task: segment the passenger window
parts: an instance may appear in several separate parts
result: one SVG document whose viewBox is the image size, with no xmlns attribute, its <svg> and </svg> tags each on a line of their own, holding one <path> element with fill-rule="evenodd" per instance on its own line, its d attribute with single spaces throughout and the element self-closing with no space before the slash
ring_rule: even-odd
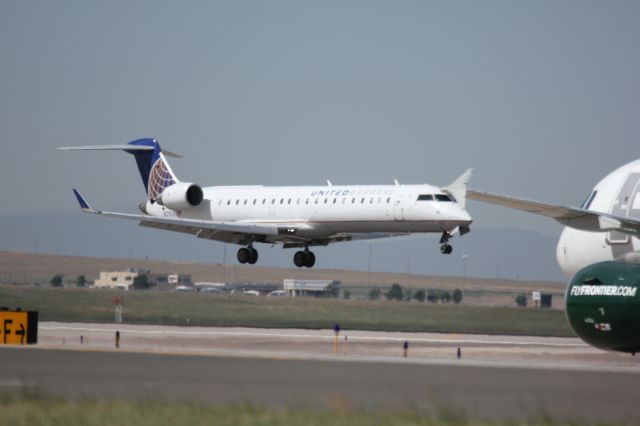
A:
<svg viewBox="0 0 640 426">
<path fill-rule="evenodd" d="M 307 198 L 305 202 L 305 204 L 309 204 L 309 199 Z"/>
<path fill-rule="evenodd" d="M 296 205 L 297 203 L 299 206 L 300 202 L 300 200 L 299 197 L 296 201 Z"/>
<path fill-rule="evenodd" d="M 374 199 L 372 196 L 370 199 L 370 204 L 373 204 Z"/>
<path fill-rule="evenodd" d="M 247 199 L 244 199 L 244 203 L 242 204 L 246 205 L 247 203 Z"/>
<path fill-rule="evenodd" d="M 262 202 L 263 206 L 266 202 L 266 199 L 263 199 Z"/>
<path fill-rule="evenodd" d="M 284 199 L 281 199 L 280 202 L 281 206 L 284 202 Z"/>
<path fill-rule="evenodd" d="M 324 200 L 324 204 L 327 204 L 328 200 L 326 197 Z"/>
<path fill-rule="evenodd" d="M 354 196 L 352 199 L 352 204 L 354 204 L 356 200 Z"/>
<path fill-rule="evenodd" d="M 253 205 L 255 205 L 257 201 L 255 198 L 253 201 Z"/>
<path fill-rule="evenodd" d="M 238 205 L 239 203 L 239 199 L 236 199 L 236 203 L 234 204 Z"/>
<path fill-rule="evenodd" d="M 274 202 L 277 200 L 274 199 L 273 198 L 271 203 L 272 205 L 276 203 Z"/>
<path fill-rule="evenodd" d="M 361 200 L 361 204 L 364 204 L 365 200 L 365 198 L 362 198 Z"/>
<path fill-rule="evenodd" d="M 291 200 L 289 197 L 288 202 L 288 204 L 291 204 Z"/>
<path fill-rule="evenodd" d="M 337 200 L 335 197 L 333 200 L 333 204 L 336 204 Z"/>
<path fill-rule="evenodd" d="M 315 204 L 318 204 L 319 200 L 317 197 L 315 200 Z"/>
<path fill-rule="evenodd" d="M 227 203 L 227 205 L 230 205 L 231 204 L 231 200 L 228 200 Z"/>
<path fill-rule="evenodd" d="M 389 204 L 391 199 L 392 198 L 388 197 L 386 202 L 388 203 L 386 204 Z"/>
</svg>

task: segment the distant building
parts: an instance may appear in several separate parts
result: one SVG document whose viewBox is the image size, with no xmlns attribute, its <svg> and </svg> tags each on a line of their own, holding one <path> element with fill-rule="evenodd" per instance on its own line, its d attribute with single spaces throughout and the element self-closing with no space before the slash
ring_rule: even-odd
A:
<svg viewBox="0 0 640 426">
<path fill-rule="evenodd" d="M 144 274 L 148 274 L 149 270 L 130 268 L 124 271 L 101 271 L 98 279 L 94 281 L 94 288 L 117 289 L 128 290 L 133 284 L 134 279 L 139 275 Z"/>
<path fill-rule="evenodd" d="M 136 277 L 140 275 L 146 275 L 149 283 L 151 287 L 160 290 L 173 290 L 179 287 L 194 287 L 189 274 L 164 274 L 152 273 L 148 270 L 142 269 L 130 268 L 124 271 L 106 271 L 100 272 L 100 277 L 94 283 L 94 288 L 101 288 L 129 290 L 133 284 Z"/>
<path fill-rule="evenodd" d="M 224 292 L 226 289 L 226 284 L 219 282 L 194 282 L 197 291 L 208 292 Z"/>
<path fill-rule="evenodd" d="M 194 287 L 190 274 L 166 274 L 148 273 L 148 280 L 151 286 L 159 290 L 174 290 L 179 287 L 183 292 L 185 287 Z"/>
<path fill-rule="evenodd" d="M 313 280 L 291 279 L 284 279 L 283 283 L 285 292 L 292 297 L 301 296 L 312 296 L 319 297 L 333 295 L 332 292 L 336 292 L 335 297 L 340 288 L 340 281 L 328 280 Z"/>
<path fill-rule="evenodd" d="M 532 301 L 534 302 L 534 306 L 536 307 L 545 308 L 551 308 L 552 306 L 552 298 L 553 298 L 552 294 L 544 294 L 538 291 L 533 291 L 532 294 Z"/>
<path fill-rule="evenodd" d="M 541 308 L 551 308 L 552 306 L 552 298 L 553 298 L 552 294 L 541 294 L 541 298 L 540 305 Z"/>
</svg>

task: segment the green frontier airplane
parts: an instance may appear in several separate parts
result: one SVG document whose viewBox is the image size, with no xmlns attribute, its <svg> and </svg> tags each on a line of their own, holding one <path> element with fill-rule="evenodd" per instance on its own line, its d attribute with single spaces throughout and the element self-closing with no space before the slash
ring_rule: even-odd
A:
<svg viewBox="0 0 640 426">
<path fill-rule="evenodd" d="M 640 159 L 616 169 L 597 184 L 580 208 L 571 208 L 481 192 L 468 191 L 468 198 L 550 217 L 565 225 L 557 246 L 557 260 L 562 270 L 571 280 L 566 290 L 566 316 L 574 332 L 589 344 L 602 349 L 633 353 L 640 351 L 640 260 Z"/>
</svg>

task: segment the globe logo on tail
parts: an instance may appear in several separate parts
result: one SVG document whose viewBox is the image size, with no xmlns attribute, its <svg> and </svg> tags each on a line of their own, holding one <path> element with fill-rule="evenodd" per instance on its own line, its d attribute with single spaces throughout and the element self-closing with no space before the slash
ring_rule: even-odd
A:
<svg viewBox="0 0 640 426">
<path fill-rule="evenodd" d="M 165 163 L 162 159 L 158 159 L 152 168 L 149 176 L 148 193 L 149 200 L 155 201 L 166 188 L 176 183 L 175 179 Z"/>
</svg>

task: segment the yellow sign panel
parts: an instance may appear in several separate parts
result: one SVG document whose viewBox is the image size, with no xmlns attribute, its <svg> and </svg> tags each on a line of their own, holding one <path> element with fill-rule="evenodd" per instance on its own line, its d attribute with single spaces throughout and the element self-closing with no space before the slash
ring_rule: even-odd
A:
<svg viewBox="0 0 640 426">
<path fill-rule="evenodd" d="M 0 344 L 28 344 L 37 342 L 37 312 L 27 311 L 16 311 L 0 310 Z"/>
</svg>

